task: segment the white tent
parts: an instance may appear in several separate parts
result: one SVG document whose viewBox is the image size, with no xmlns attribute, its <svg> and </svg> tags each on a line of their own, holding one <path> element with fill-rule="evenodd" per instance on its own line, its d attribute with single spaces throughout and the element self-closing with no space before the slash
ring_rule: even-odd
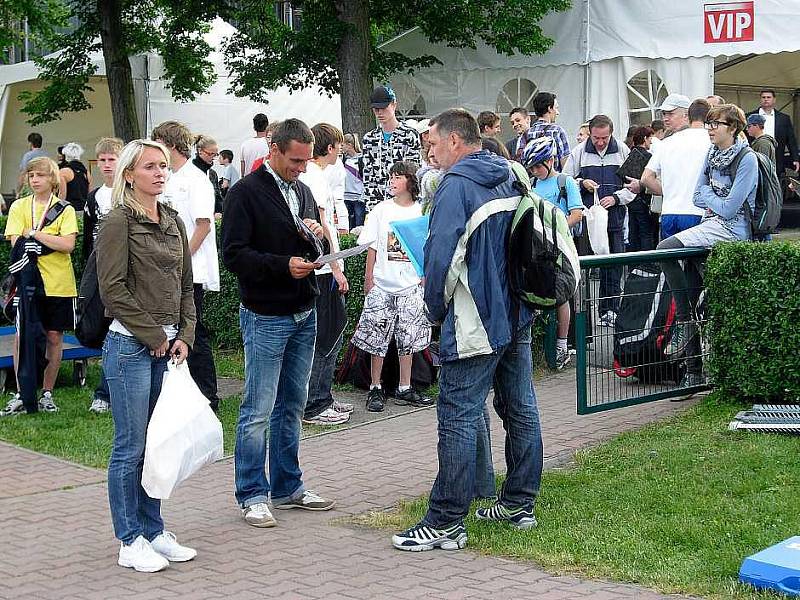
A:
<svg viewBox="0 0 800 600">
<path fill-rule="evenodd" d="M 142 134 L 147 135 L 155 125 L 166 120 L 177 120 L 186 124 L 193 132 L 209 134 L 216 139 L 220 147 L 233 150 L 237 165 L 240 145 L 247 138 L 253 136 L 252 116 L 261 111 L 273 121 L 296 116 L 312 124 L 324 121 L 337 125 L 342 124 L 338 95 L 331 98 L 314 87 L 294 92 L 282 87 L 270 93 L 266 104 L 252 102 L 245 98 L 238 98 L 228 93 L 230 79 L 220 51 L 214 51 L 209 58 L 214 65 L 218 79 L 208 92 L 188 103 L 180 103 L 173 100 L 164 80 L 163 62 L 159 56 L 152 54 L 136 56 L 131 59 L 137 108 Z M 71 141 L 79 142 L 85 149 L 84 160 L 89 161 L 95 159 L 93 148 L 99 138 L 113 134 L 110 101 L 102 54 L 91 57 L 98 68 L 97 76 L 92 78 L 89 85 L 95 90 L 86 96 L 92 105 L 91 110 L 64 114 L 61 120 L 34 127 L 27 124 L 18 97 L 22 90 L 40 90 L 44 84 L 37 79 L 38 70 L 33 61 L 0 67 L 0 190 L 7 193 L 15 188 L 21 156 L 28 148 L 26 137 L 32 130 L 41 133 L 44 139 L 44 149 L 55 158 L 57 147 Z M 221 48 L 222 40 L 235 30 L 226 23 L 217 19 L 206 38 L 213 49 Z"/>
<path fill-rule="evenodd" d="M 603 112 L 612 117 L 621 136 L 631 123 L 646 123 L 659 116 L 655 109 L 668 93 L 682 93 L 692 98 L 718 93 L 746 110 L 757 106 L 760 86 L 776 87 L 779 107 L 791 104 L 795 90 L 800 87 L 800 62 L 795 52 L 800 50 L 800 40 L 795 30 L 800 8 L 800 0 L 759 0 L 705 4 L 698 0 L 642 0 L 622 2 L 615 0 L 574 0 L 571 10 L 546 16 L 541 25 L 544 33 L 556 41 L 544 56 L 500 55 L 480 42 L 474 49 L 459 50 L 427 42 L 419 30 L 411 30 L 386 43 L 382 49 L 417 56 L 432 53 L 444 63 L 411 75 L 397 74 L 392 79 L 402 109 L 411 114 L 431 115 L 457 105 L 472 111 L 493 110 L 505 117 L 512 106 L 528 106 L 537 89 L 558 94 L 562 125 L 572 133 L 590 116 Z"/>
</svg>

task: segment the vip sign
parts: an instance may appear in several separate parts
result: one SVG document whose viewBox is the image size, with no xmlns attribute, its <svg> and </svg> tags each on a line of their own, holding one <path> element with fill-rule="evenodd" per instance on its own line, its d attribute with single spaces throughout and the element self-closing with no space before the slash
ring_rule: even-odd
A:
<svg viewBox="0 0 800 600">
<path fill-rule="evenodd" d="M 754 2 L 739 2 L 704 4 L 705 43 L 720 43 L 754 41 Z"/>
</svg>

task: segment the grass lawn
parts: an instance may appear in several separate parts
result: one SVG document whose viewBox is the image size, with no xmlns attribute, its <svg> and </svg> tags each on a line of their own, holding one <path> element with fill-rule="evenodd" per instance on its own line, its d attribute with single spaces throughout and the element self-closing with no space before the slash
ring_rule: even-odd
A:
<svg viewBox="0 0 800 600">
<path fill-rule="evenodd" d="M 0 440 L 93 467 L 105 468 L 109 459 L 113 435 L 113 421 L 110 413 L 96 415 L 88 411 L 94 390 L 99 380 L 99 367 L 97 363 L 90 363 L 85 388 L 72 387 L 72 362 L 62 365 L 54 397 L 59 410 L 56 414 L 42 413 L 4 418 L 0 419 Z M 233 396 L 222 400 L 219 416 L 223 426 L 225 455 L 233 453 L 240 396 Z M 303 425 L 302 437 L 331 431 L 339 428 Z M 237 360 L 234 356 L 226 364 L 223 360 L 224 376 L 236 377 Z M 4 404 L 7 398 L 2 399 Z"/>
<path fill-rule="evenodd" d="M 683 416 L 622 435 L 599 447 L 579 453 L 573 466 L 545 473 L 536 511 L 540 523 L 537 529 L 522 533 L 504 525 L 479 523 L 470 517 L 468 548 L 482 553 L 531 560 L 549 571 L 637 583 L 664 592 L 695 594 L 712 598 L 772 598 L 778 595 L 759 593 L 735 581 L 742 558 L 800 532 L 800 512 L 797 508 L 800 495 L 800 437 L 726 431 L 729 420 L 743 406 L 711 396 Z M 425 514 L 427 498 L 401 504 L 398 513 L 368 515 L 363 524 L 397 530 L 415 523 Z"/>
</svg>

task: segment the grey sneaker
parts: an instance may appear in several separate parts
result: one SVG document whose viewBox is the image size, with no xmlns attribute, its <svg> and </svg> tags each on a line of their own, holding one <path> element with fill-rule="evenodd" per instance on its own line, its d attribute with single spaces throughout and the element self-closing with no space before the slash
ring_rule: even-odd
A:
<svg viewBox="0 0 800 600">
<path fill-rule="evenodd" d="M 95 396 L 90 406 L 89 411 L 98 414 L 109 412 L 110 406 L 109 402 Z"/>
<path fill-rule="evenodd" d="M 21 414 L 25 412 L 24 406 L 19 393 L 16 393 L 11 396 L 4 409 L 0 410 L 0 417 L 3 417 Z"/>
<path fill-rule="evenodd" d="M 396 405 L 403 406 L 408 405 L 416 407 L 429 407 L 434 405 L 434 400 L 431 398 L 423 396 L 412 387 L 407 390 L 400 392 L 396 392 L 394 396 Z"/>
<path fill-rule="evenodd" d="M 467 533 L 463 523 L 458 523 L 449 527 L 439 529 L 431 527 L 420 522 L 412 527 L 392 536 L 392 544 L 396 549 L 406 551 L 427 551 L 439 548 L 446 550 L 458 550 L 465 547 L 467 540 Z"/>
<path fill-rule="evenodd" d="M 509 508 L 505 506 L 498 501 L 492 507 L 477 509 L 474 515 L 480 520 L 506 521 L 518 529 L 524 530 L 536 527 L 537 521 L 534 515 L 532 508 L 521 507 L 513 508 Z"/>
<path fill-rule="evenodd" d="M 333 410 L 340 413 L 350 413 L 354 411 L 354 405 L 351 403 L 342 402 L 334 399 L 332 406 Z"/>
<path fill-rule="evenodd" d="M 603 327 L 615 327 L 616 317 L 616 313 L 608 309 L 598 320 L 597 325 Z"/>
<path fill-rule="evenodd" d="M 58 412 L 58 408 L 55 404 L 53 400 L 52 393 L 48 391 L 44 391 L 38 402 L 39 406 L 39 410 L 52 413 Z"/>
<path fill-rule="evenodd" d="M 703 375 L 690 373 L 687 372 L 683 377 L 678 388 L 685 389 L 701 386 L 706 386 L 708 383 L 706 379 Z M 671 402 L 681 402 L 689 399 L 698 392 L 692 391 L 670 399 Z"/>
<path fill-rule="evenodd" d="M 243 518 L 251 526 L 263 528 L 274 527 L 277 523 L 270 511 L 267 503 L 257 503 L 242 509 Z"/>
<path fill-rule="evenodd" d="M 556 348 L 556 369 L 560 371 L 564 369 L 569 363 L 571 359 L 571 355 L 568 349 Z"/>
<path fill-rule="evenodd" d="M 344 424 L 350 419 L 350 412 L 338 412 L 332 406 L 313 417 L 305 418 L 301 421 L 305 424 L 312 424 L 322 426 L 328 426 Z"/>
<path fill-rule="evenodd" d="M 282 504 L 274 505 L 274 509 L 286 510 L 296 508 L 312 511 L 326 511 L 332 509 L 336 501 L 324 499 L 312 491 L 306 490 L 300 498 L 288 501 Z"/>
</svg>

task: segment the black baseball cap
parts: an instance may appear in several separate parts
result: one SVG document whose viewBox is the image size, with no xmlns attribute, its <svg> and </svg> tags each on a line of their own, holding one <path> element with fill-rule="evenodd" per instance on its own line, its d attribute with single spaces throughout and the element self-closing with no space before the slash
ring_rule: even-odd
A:
<svg viewBox="0 0 800 600">
<path fill-rule="evenodd" d="M 389 85 L 382 85 L 375 88 L 371 94 L 370 98 L 371 108 L 385 108 L 392 102 L 396 101 L 396 96 L 394 91 Z"/>
</svg>

